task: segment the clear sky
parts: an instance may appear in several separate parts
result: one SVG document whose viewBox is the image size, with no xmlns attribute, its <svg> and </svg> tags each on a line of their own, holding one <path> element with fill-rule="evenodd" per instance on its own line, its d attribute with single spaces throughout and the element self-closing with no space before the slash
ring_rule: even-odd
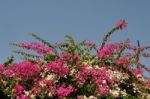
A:
<svg viewBox="0 0 150 99">
<path fill-rule="evenodd" d="M 31 36 L 26 33 L 30 32 L 34 32 L 51 42 L 60 41 L 64 40 L 64 35 L 68 34 L 72 35 L 76 40 L 80 40 L 85 39 L 94 41 L 99 42 L 101 41 L 104 34 L 112 28 L 117 20 L 121 18 L 125 18 L 129 23 L 128 27 L 124 30 L 118 32 L 113 35 L 111 40 L 117 41 L 123 39 L 130 38 L 134 44 L 139 39 L 142 45 L 150 45 L 150 0 L 0 0 L 0 63 L 2 63 L 6 60 L 8 56 L 12 54 L 13 47 L 8 44 L 12 42 L 31 41 L 35 40 Z M 149 60 L 144 60 L 145 64 L 150 64 Z"/>
</svg>

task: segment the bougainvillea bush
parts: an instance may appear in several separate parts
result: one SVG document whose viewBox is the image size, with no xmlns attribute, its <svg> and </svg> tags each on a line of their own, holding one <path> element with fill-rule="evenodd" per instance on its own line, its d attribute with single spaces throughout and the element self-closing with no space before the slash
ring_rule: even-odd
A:
<svg viewBox="0 0 150 99">
<path fill-rule="evenodd" d="M 141 61 L 141 57 L 150 57 L 146 50 L 150 48 L 149 46 L 141 46 L 139 40 L 136 45 L 131 44 L 130 39 L 123 40 L 119 42 L 113 42 L 109 40 L 110 36 L 118 30 L 122 30 L 127 27 L 128 23 L 123 19 L 121 19 L 115 24 L 113 29 L 104 36 L 103 40 L 100 44 L 96 44 L 93 42 L 85 40 L 77 42 L 76 43 L 70 35 L 66 35 L 66 40 L 63 42 L 59 42 L 52 44 L 33 33 L 29 33 L 34 37 L 41 42 L 28 42 L 14 43 L 10 44 L 24 49 L 20 50 L 15 51 L 13 52 L 21 55 L 21 61 L 17 62 L 14 61 L 14 56 L 9 57 L 7 61 L 0 65 L 0 88 L 1 92 L 9 98 L 16 99 L 150 99 L 150 79 L 144 76 L 145 71 L 150 71 L 150 68 L 146 67 Z M 28 53 L 24 50 L 30 50 L 35 52 L 33 53 Z"/>
</svg>

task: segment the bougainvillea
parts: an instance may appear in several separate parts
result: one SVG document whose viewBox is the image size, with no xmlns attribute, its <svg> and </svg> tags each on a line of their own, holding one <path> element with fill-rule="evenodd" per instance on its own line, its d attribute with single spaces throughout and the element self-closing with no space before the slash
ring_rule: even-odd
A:
<svg viewBox="0 0 150 99">
<path fill-rule="evenodd" d="M 33 50 L 40 54 L 53 53 L 54 53 L 54 49 L 50 47 L 46 46 L 43 44 L 42 44 L 35 42 L 27 43 L 29 42 L 24 42 L 16 44 L 20 47 L 25 48 L 23 49 Z"/>
<path fill-rule="evenodd" d="M 57 74 L 62 77 L 67 74 L 68 74 L 69 70 L 68 66 L 65 65 L 61 59 L 55 59 L 55 60 L 51 62 L 48 64 L 47 63 L 47 67 L 46 67 L 48 71 L 53 72 Z"/>
<path fill-rule="evenodd" d="M 0 65 L 0 75 L 2 73 L 3 69 L 3 65 L 1 63 Z"/>
<path fill-rule="evenodd" d="M 0 92 L 3 92 L 8 98 L 13 99 L 150 99 L 150 79 L 144 76 L 145 71 L 150 72 L 150 69 L 141 62 L 141 57 L 150 57 L 150 55 L 147 50 L 150 48 L 149 46 L 141 46 L 139 41 L 137 41 L 137 45 L 132 44 L 129 39 L 118 42 L 110 42 L 109 40 L 110 36 L 118 30 L 122 30 L 126 28 L 128 23 L 125 19 L 120 19 L 108 33 L 104 36 L 103 40 L 99 45 L 91 41 L 84 40 L 79 42 L 75 42 L 71 36 L 66 35 L 66 40 L 63 42 L 59 42 L 52 44 L 41 38 L 34 33 L 30 33 L 33 37 L 42 43 L 34 42 L 27 42 L 15 43 L 11 44 L 18 47 L 23 48 L 23 51 L 18 50 L 13 52 L 17 53 L 22 56 L 22 61 L 21 59 L 19 63 L 14 61 L 14 56 L 12 56 L 4 63 L 0 65 Z M 36 55 L 31 54 L 24 51 L 25 49 L 30 50 L 36 52 Z"/>
</svg>

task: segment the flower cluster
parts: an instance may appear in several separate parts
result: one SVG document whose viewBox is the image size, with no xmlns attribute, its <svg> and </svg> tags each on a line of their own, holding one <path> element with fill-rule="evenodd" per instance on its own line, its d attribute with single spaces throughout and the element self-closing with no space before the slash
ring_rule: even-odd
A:
<svg viewBox="0 0 150 99">
<path fill-rule="evenodd" d="M 73 93 L 74 89 L 72 86 L 65 87 L 61 86 L 59 88 L 58 86 L 57 92 L 60 98 L 62 98 L 70 95 L 72 91 Z"/>
<path fill-rule="evenodd" d="M 4 68 L 5 70 L 3 72 L 4 75 L 9 77 L 13 77 L 23 80 L 33 79 L 31 78 L 35 77 L 39 75 L 41 71 L 41 67 L 40 66 L 29 61 L 23 61 L 18 63 L 12 64 Z"/>
<path fill-rule="evenodd" d="M 76 53 L 73 54 L 68 52 L 69 51 L 62 51 L 60 56 L 64 59 L 63 60 L 67 62 L 68 61 L 75 61 L 73 60 L 79 61 L 80 60 L 80 56 Z"/>
<path fill-rule="evenodd" d="M 115 26 L 118 28 L 123 29 L 127 27 L 128 23 L 126 20 L 122 19 L 120 19 L 120 20 L 116 22 Z"/>
<path fill-rule="evenodd" d="M 45 44 L 41 44 L 36 42 L 27 43 L 29 42 L 23 42 L 16 45 L 25 49 L 32 50 L 33 50 L 40 54 L 50 53 L 54 53 L 56 51 L 54 49 L 44 45 Z"/>
<path fill-rule="evenodd" d="M 3 69 L 3 65 L 1 63 L 0 66 L 0 75 Z"/>
<path fill-rule="evenodd" d="M 120 58 L 116 60 L 116 62 L 118 65 L 122 65 L 127 64 L 127 67 L 130 63 L 130 61 L 129 57 L 125 56 L 127 57 L 120 57 Z"/>
<path fill-rule="evenodd" d="M 114 53 L 114 52 L 117 46 L 114 44 L 109 44 L 105 45 L 100 51 L 99 49 L 98 56 L 103 58 L 105 57 L 108 57 L 109 55 L 109 57 L 115 54 Z"/>
<path fill-rule="evenodd" d="M 66 42 L 62 43 L 51 44 L 44 40 L 34 34 L 33 36 L 43 43 L 32 42 L 30 43 L 25 42 L 14 44 L 22 48 L 35 51 L 40 57 L 30 54 L 24 52 L 18 53 L 22 55 L 23 59 L 19 62 L 15 62 L 13 57 L 7 60 L 4 64 L 0 64 L 0 90 L 8 97 L 14 99 L 150 99 L 150 79 L 144 76 L 145 71 L 150 72 L 150 69 L 141 62 L 141 57 L 149 57 L 150 55 L 145 53 L 150 47 L 141 47 L 138 41 L 137 46 L 130 43 L 129 40 L 125 40 L 118 42 L 108 42 L 109 37 L 117 30 L 126 28 L 128 23 L 123 18 L 116 23 L 114 27 L 104 38 L 101 46 L 99 46 L 95 43 L 91 41 L 87 41 L 75 42 L 72 37 L 66 35 Z"/>
<path fill-rule="evenodd" d="M 40 66 L 31 62 L 27 61 L 23 61 L 18 63 L 16 68 L 15 71 L 16 76 L 20 77 L 22 80 L 30 79 L 31 77 L 38 76 L 39 73 L 40 75 L 41 67 Z"/>
<path fill-rule="evenodd" d="M 68 66 L 65 65 L 61 59 L 57 59 L 57 57 L 54 61 L 50 62 L 47 66 L 47 70 L 51 72 L 53 72 L 61 76 L 62 77 L 68 73 L 69 71 L 69 70 Z"/>
</svg>

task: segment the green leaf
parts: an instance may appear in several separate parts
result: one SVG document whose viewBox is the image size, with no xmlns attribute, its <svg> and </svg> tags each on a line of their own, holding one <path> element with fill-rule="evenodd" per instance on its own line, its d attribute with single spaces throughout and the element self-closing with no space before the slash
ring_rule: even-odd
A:
<svg viewBox="0 0 150 99">
<path fill-rule="evenodd" d="M 40 56 L 29 54 L 25 52 L 21 51 L 17 51 L 19 50 L 15 51 L 12 52 L 19 54 L 23 56 L 35 58 L 36 56 L 36 58 L 40 57 Z"/>
<path fill-rule="evenodd" d="M 4 66 L 6 66 L 12 63 L 13 63 L 14 59 L 14 58 L 13 54 L 12 56 L 8 57 L 8 59 L 4 64 Z"/>
<path fill-rule="evenodd" d="M 68 35 L 65 36 L 67 42 L 71 44 L 74 44 L 74 41 L 72 37 Z"/>
<path fill-rule="evenodd" d="M 49 62 L 55 59 L 56 55 L 52 54 L 49 54 L 45 56 L 45 60 L 48 62 Z"/>
<path fill-rule="evenodd" d="M 38 36 L 34 33 L 30 33 L 32 32 L 28 33 L 33 36 L 33 37 L 41 42 L 46 45 L 50 47 L 54 48 L 55 46 L 47 41 Z"/>
</svg>

